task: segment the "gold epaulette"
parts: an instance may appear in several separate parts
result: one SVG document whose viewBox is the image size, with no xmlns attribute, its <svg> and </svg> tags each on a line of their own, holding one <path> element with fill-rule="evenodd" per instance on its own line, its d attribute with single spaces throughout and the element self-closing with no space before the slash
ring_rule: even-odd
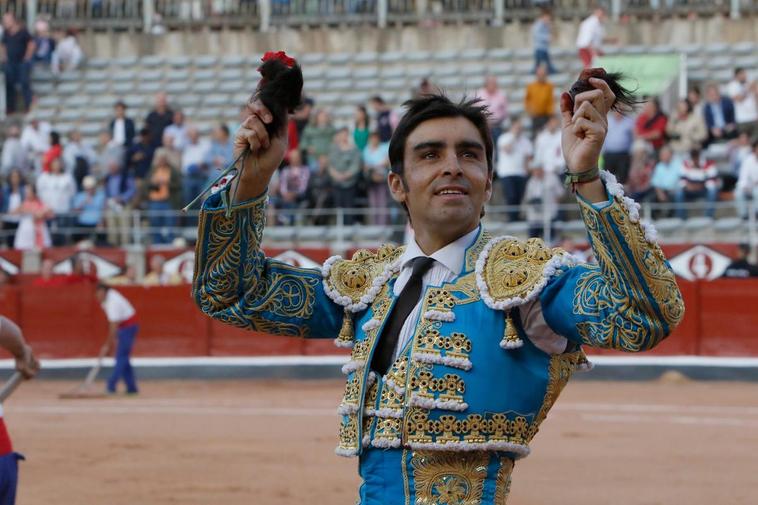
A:
<svg viewBox="0 0 758 505">
<path fill-rule="evenodd" d="M 342 329 L 334 344 L 339 346 L 348 347 L 352 346 L 354 332 L 353 327 L 352 314 L 365 310 L 373 301 L 384 285 L 399 269 L 400 265 L 398 260 L 405 248 L 391 245 L 383 245 L 374 253 L 364 249 L 356 251 L 350 260 L 346 260 L 339 256 L 333 256 L 326 261 L 321 269 L 324 281 L 324 291 L 334 302 L 344 307 L 345 313 Z"/>
<path fill-rule="evenodd" d="M 492 239 L 481 252 L 476 265 L 476 274 L 477 284 L 483 301 L 492 309 L 505 311 L 506 315 L 505 334 L 500 346 L 507 349 L 520 347 L 523 343 L 520 338 L 510 315 L 511 308 L 524 304 L 538 296 L 549 280 L 560 271 L 562 266 L 570 266 L 574 264 L 573 258 L 560 248 L 548 248 L 541 239 L 535 238 L 523 241 L 511 236 L 503 236 Z"/>
</svg>

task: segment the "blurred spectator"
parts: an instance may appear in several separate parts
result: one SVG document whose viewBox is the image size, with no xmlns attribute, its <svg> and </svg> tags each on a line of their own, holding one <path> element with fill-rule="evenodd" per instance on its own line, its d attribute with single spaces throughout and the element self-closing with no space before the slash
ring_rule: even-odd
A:
<svg viewBox="0 0 758 505">
<path fill-rule="evenodd" d="M 54 260 L 47 258 L 41 262 L 39 275 L 32 282 L 32 286 L 43 287 L 63 286 L 67 284 L 66 280 L 66 276 L 54 273 Z"/>
<path fill-rule="evenodd" d="M 735 69 L 734 78 L 727 86 L 727 93 L 734 104 L 735 120 L 737 125 L 738 131 L 747 133 L 751 136 L 758 134 L 758 82 L 754 81 L 748 83 L 747 72 L 744 68 L 739 67 Z"/>
<path fill-rule="evenodd" d="M 707 217 L 714 217 L 715 213 L 714 205 L 718 196 L 718 173 L 716 165 L 710 160 L 703 159 L 701 151 L 696 149 L 690 153 L 690 158 L 684 161 L 681 171 L 679 187 L 676 196 L 676 201 L 678 205 L 678 218 L 687 219 L 688 210 L 682 205 L 686 202 L 692 202 L 704 198 L 709 204 L 706 210 Z"/>
<path fill-rule="evenodd" d="M 307 165 L 303 164 L 301 155 L 298 149 L 293 149 L 289 154 L 289 164 L 282 169 L 279 174 L 279 204 L 279 208 L 284 209 L 295 209 L 300 207 L 302 203 L 306 201 L 310 171 Z M 290 214 L 285 214 L 284 218 L 280 220 L 290 225 L 294 223 L 294 216 L 291 212 Z"/>
<path fill-rule="evenodd" d="M 505 204 L 509 206 L 520 206 L 524 196 L 528 175 L 528 164 L 533 154 L 533 146 L 529 138 L 523 131 L 523 126 L 520 118 L 513 118 L 509 131 L 500 136 L 497 143 L 497 174 L 502 187 Z M 508 220 L 512 222 L 519 220 L 519 209 L 508 210 Z"/>
<path fill-rule="evenodd" d="M 20 216 L 18 228 L 15 235 L 14 244 L 14 248 L 20 250 L 40 250 L 51 246 L 51 240 L 47 224 L 47 220 L 53 217 L 53 212 L 39 200 L 34 184 L 27 184 L 25 187 L 25 196 L 22 204 L 12 213 Z"/>
<path fill-rule="evenodd" d="M 32 61 L 36 48 L 33 38 L 12 12 L 6 12 L 2 18 L 3 31 L 2 38 L 2 50 L 0 54 L 0 62 L 4 63 L 4 67 L 6 90 L 6 110 L 9 115 L 17 112 L 17 102 L 16 87 L 20 85 L 24 104 L 23 112 L 28 112 L 31 106 L 33 97 L 31 82 Z"/>
<path fill-rule="evenodd" d="M 331 125 L 331 119 L 328 112 L 324 108 L 316 111 L 315 122 L 310 124 L 305 127 L 300 143 L 300 147 L 307 155 L 309 165 L 314 165 L 319 156 L 329 154 L 334 136 L 336 132 L 335 128 Z"/>
<path fill-rule="evenodd" d="M 629 174 L 628 180 L 626 185 L 626 189 L 630 197 L 634 200 L 639 202 L 646 201 L 654 194 L 652 183 L 654 157 L 650 155 L 640 165 L 633 167 Z"/>
<path fill-rule="evenodd" d="M 157 148 L 155 152 L 155 156 L 161 155 L 165 155 L 169 163 L 173 168 L 180 169 L 182 164 L 182 153 L 176 146 L 174 137 L 166 131 L 163 136 L 161 147 Z"/>
<path fill-rule="evenodd" d="M 329 156 L 323 155 L 318 158 L 318 163 L 316 171 L 312 174 L 309 180 L 308 195 L 308 208 L 311 209 L 313 218 L 312 225 L 323 225 L 328 223 L 328 217 L 324 211 L 333 206 L 333 190 L 329 168 Z"/>
<path fill-rule="evenodd" d="M 368 143 L 369 133 L 369 118 L 366 106 L 360 105 L 355 108 L 355 120 L 353 132 L 353 140 L 357 148 L 362 152 Z"/>
<path fill-rule="evenodd" d="M 51 70 L 56 74 L 64 73 L 79 68 L 84 58 L 84 54 L 78 42 L 76 29 L 70 28 L 66 30 L 65 37 L 57 43 L 55 50 L 52 55 L 51 66 Z"/>
<path fill-rule="evenodd" d="M 299 139 L 302 139 L 304 130 L 311 120 L 311 115 L 315 102 L 311 97 L 304 96 L 300 106 L 295 111 L 292 117 L 295 122 Z"/>
<path fill-rule="evenodd" d="M 154 244 L 167 244 L 173 240 L 173 230 L 176 222 L 175 211 L 182 207 L 182 190 L 181 173 L 169 163 L 167 157 L 160 152 L 155 157 L 152 169 L 143 187 L 143 200 L 147 201 L 147 208 L 150 212 L 149 220 Z M 225 124 L 220 127 L 226 129 Z"/>
<path fill-rule="evenodd" d="M 188 142 L 187 129 L 184 113 L 180 110 L 174 111 L 172 123 L 164 130 L 164 140 L 166 135 L 172 136 L 174 148 L 179 152 L 183 152 Z"/>
<path fill-rule="evenodd" d="M 94 155 L 97 163 L 92 168 L 91 172 L 100 176 L 105 174 L 99 173 L 103 167 L 107 167 L 113 159 L 122 167 L 126 167 L 126 149 L 121 145 L 117 145 L 113 143 L 110 134 L 107 130 L 102 130 L 98 135 L 98 139 L 96 144 L 93 149 Z M 107 175 L 107 170 L 104 171 Z"/>
<path fill-rule="evenodd" d="M 676 113 L 672 115 L 667 124 L 666 129 L 666 133 L 670 141 L 670 146 L 674 154 L 683 160 L 691 150 L 701 148 L 702 144 L 707 139 L 707 131 L 703 117 L 694 113 L 691 103 L 686 99 L 682 99 L 677 104 Z"/>
<path fill-rule="evenodd" d="M 704 105 L 704 115 L 708 132 L 708 143 L 725 141 L 726 140 L 736 138 L 737 134 L 734 103 L 727 97 L 722 97 L 717 84 L 711 83 L 706 88 L 706 102 Z"/>
<path fill-rule="evenodd" d="M 652 177 L 651 184 L 654 191 L 656 201 L 663 203 L 668 202 L 672 202 L 680 186 L 682 162 L 681 158 L 675 157 L 671 148 L 664 145 L 659 154 L 659 159 L 655 166 Z"/>
<path fill-rule="evenodd" d="M 137 279 L 136 270 L 133 265 L 128 265 L 122 269 L 118 275 L 111 277 L 107 279 L 107 284 L 115 286 L 122 285 L 130 285 L 137 284 Z"/>
<path fill-rule="evenodd" d="M 7 127 L 5 140 L 2 146 L 2 159 L 0 163 L 0 177 L 5 177 L 14 169 L 18 169 L 22 171 L 26 171 L 28 164 L 27 153 L 20 139 L 20 129 L 16 124 L 11 124 Z"/>
<path fill-rule="evenodd" d="M 594 59 L 598 56 L 603 56 L 602 47 L 605 37 L 605 31 L 604 24 L 606 17 L 605 11 L 602 7 L 598 7 L 592 12 L 594 13 L 582 21 L 579 27 L 576 42 L 578 52 L 584 68 L 589 68 L 593 66 Z"/>
<path fill-rule="evenodd" d="M 658 98 L 650 98 L 645 103 L 641 112 L 638 116 L 635 122 L 635 134 L 638 141 L 642 141 L 649 146 L 648 150 L 652 149 L 655 153 L 662 147 L 665 142 L 666 127 L 668 122 L 668 119 L 661 109 Z"/>
<path fill-rule="evenodd" d="M 60 141 L 60 133 L 51 130 L 49 138 L 49 147 L 42 156 L 42 172 L 50 172 L 50 166 L 53 160 L 60 160 L 63 152 L 63 148 Z"/>
<path fill-rule="evenodd" d="M 27 115 L 27 123 L 24 127 L 21 134 L 21 143 L 31 160 L 34 170 L 41 170 L 41 163 L 43 155 L 50 147 L 50 139 L 51 127 L 49 123 L 45 121 L 41 121 L 33 111 Z"/>
<path fill-rule="evenodd" d="M 361 172 L 361 154 L 352 143 L 347 128 L 342 128 L 336 134 L 329 155 L 329 172 L 334 190 L 335 207 L 352 210 L 355 206 L 359 179 Z M 350 225 L 356 221 L 356 215 L 348 212 L 345 216 L 345 224 Z"/>
<path fill-rule="evenodd" d="M 733 175 L 735 178 L 735 182 L 740 172 L 740 168 L 745 158 L 752 154 L 753 149 L 750 138 L 747 132 L 740 133 L 735 141 L 729 144 L 728 154 L 729 156 L 729 176 Z"/>
<path fill-rule="evenodd" d="M 33 57 L 33 62 L 47 66 L 51 65 L 52 55 L 55 49 L 55 41 L 50 35 L 49 24 L 47 20 L 41 19 L 36 19 L 34 26 L 34 35 L 35 51 Z"/>
<path fill-rule="evenodd" d="M 534 50 L 534 73 L 542 65 L 544 64 L 548 73 L 554 74 L 555 70 L 551 62 L 549 51 L 552 37 L 552 18 L 550 10 L 546 8 L 542 8 L 539 16 L 535 21 L 531 29 L 531 33 Z"/>
<path fill-rule="evenodd" d="M 69 228 L 71 221 L 69 214 L 72 208 L 72 201 L 77 192 L 75 180 L 70 174 L 63 171 L 62 161 L 59 157 L 50 162 L 50 172 L 44 172 L 37 178 L 36 186 L 40 201 L 55 214 L 55 231 L 53 239 L 54 245 L 63 245 L 64 238 L 59 230 Z"/>
<path fill-rule="evenodd" d="M 414 99 L 436 93 L 437 89 L 432 83 L 429 77 L 423 77 L 420 81 L 418 87 L 413 88 L 410 96 Z"/>
<path fill-rule="evenodd" d="M 223 123 L 213 129 L 210 145 L 206 153 L 206 157 L 205 164 L 209 167 L 208 182 L 216 178 L 219 171 L 223 170 L 227 166 L 233 161 L 233 140 L 230 136 L 229 130 Z"/>
<path fill-rule="evenodd" d="M 201 140 L 197 128 L 190 126 L 187 130 L 187 135 L 188 141 L 182 156 L 183 198 L 184 202 L 189 202 L 203 190 L 208 179 L 208 171 L 205 163 L 210 144 L 205 140 Z"/>
<path fill-rule="evenodd" d="M 76 231 L 73 235 L 74 241 L 78 242 L 89 239 L 96 243 L 98 242 L 95 237 L 96 230 L 98 226 L 103 220 L 106 200 L 105 191 L 98 187 L 97 181 L 92 175 L 84 177 L 82 185 L 83 189 L 74 197 L 73 204 L 73 211 L 77 213 L 76 222 Z"/>
<path fill-rule="evenodd" d="M 381 143 L 378 132 L 372 131 L 369 136 L 368 143 L 362 153 L 365 178 L 367 182 L 367 194 L 369 207 L 372 211 L 369 216 L 371 225 L 387 225 L 389 221 L 388 207 L 389 201 L 389 192 L 387 180 L 389 172 L 388 144 Z"/>
<path fill-rule="evenodd" d="M 557 116 L 551 116 L 545 127 L 537 136 L 534 147 L 534 154 L 533 165 L 542 168 L 547 174 L 560 175 L 564 167 L 564 160 L 562 152 L 560 121 Z"/>
<path fill-rule="evenodd" d="M 724 272 L 723 277 L 730 278 L 741 278 L 758 277 L 758 266 L 749 262 L 750 246 L 745 243 L 740 243 L 737 248 L 736 256 Z"/>
<path fill-rule="evenodd" d="M 505 93 L 499 89 L 497 79 L 494 75 L 486 75 L 484 87 L 479 89 L 475 95 L 483 104 L 487 106 L 488 114 L 488 121 L 493 140 L 495 144 L 502 131 L 502 122 L 507 117 L 508 105 L 507 99 Z"/>
<path fill-rule="evenodd" d="M 145 126 L 149 132 L 150 138 L 150 145 L 154 148 L 160 147 L 163 137 L 164 130 L 173 122 L 173 111 L 169 108 L 167 96 L 163 91 L 155 95 L 154 108 L 147 116 L 145 122 Z"/>
<path fill-rule="evenodd" d="M 63 149 L 63 158 L 65 170 L 73 175 L 77 185 L 77 189 L 81 189 L 82 183 L 84 177 L 91 174 L 98 161 L 96 152 L 83 140 L 80 130 L 74 129 L 68 134 L 68 141 Z"/>
<path fill-rule="evenodd" d="M 7 184 L 3 187 L 2 200 L 0 203 L 0 216 L 2 216 L 2 228 L 5 238 L 4 243 L 9 247 L 13 247 L 16 231 L 19 225 L 20 217 L 18 211 L 22 203 L 25 196 L 25 183 L 21 171 L 17 169 L 12 169 L 8 175 L 7 180 Z"/>
<path fill-rule="evenodd" d="M 694 86 L 688 90 L 687 99 L 692 106 L 693 114 L 704 118 L 704 105 L 702 99 L 700 88 L 698 86 Z"/>
<path fill-rule="evenodd" d="M 126 168 L 138 181 L 144 179 L 150 171 L 155 150 L 152 146 L 150 142 L 151 137 L 148 129 L 144 128 L 139 131 L 139 141 L 129 147 L 126 153 Z"/>
<path fill-rule="evenodd" d="M 752 201 L 754 206 L 758 205 L 758 139 L 752 144 L 752 153 L 744 159 L 740 167 L 739 174 L 735 189 L 735 199 L 738 209 L 739 215 L 744 219 L 748 219 L 748 200 Z"/>
<path fill-rule="evenodd" d="M 127 107 L 126 103 L 122 101 L 118 101 L 114 106 L 114 117 L 109 124 L 109 128 L 112 139 L 111 141 L 114 145 L 121 146 L 128 148 L 133 144 L 135 133 L 135 125 L 134 121 L 126 116 L 126 111 Z"/>
<path fill-rule="evenodd" d="M 547 172 L 538 166 L 532 170 L 531 175 L 526 185 L 524 200 L 526 209 L 526 216 L 529 227 L 529 237 L 538 237 L 544 234 L 544 225 L 546 218 L 551 223 L 556 220 L 558 213 L 558 205 L 564 193 L 564 189 L 558 177 L 552 173 Z"/>
<path fill-rule="evenodd" d="M 634 138 L 635 123 L 633 119 L 614 110 L 609 113 L 607 117 L 608 126 L 606 139 L 603 148 L 603 157 L 604 169 L 614 174 L 618 181 L 623 184 L 627 181 L 631 165 L 631 154 Z"/>
<path fill-rule="evenodd" d="M 116 160 L 111 160 L 108 165 L 108 173 L 105 178 L 104 184 L 106 203 L 105 219 L 108 243 L 112 245 L 126 245 L 129 241 L 129 234 L 131 223 L 131 203 L 134 198 L 136 190 L 136 184 L 133 176 L 121 168 Z"/>
<path fill-rule="evenodd" d="M 532 137 L 534 138 L 555 112 L 554 95 L 554 87 L 552 83 L 548 81 L 547 68 L 545 65 L 540 65 L 535 72 L 536 80 L 527 85 L 524 101 L 525 111 L 531 117 L 532 127 Z"/>
<path fill-rule="evenodd" d="M 394 129 L 394 125 L 396 122 L 391 108 L 380 95 L 375 95 L 370 100 L 370 104 L 375 113 L 376 129 L 379 134 L 381 143 L 388 143 L 390 140 Z"/>
<path fill-rule="evenodd" d="M 182 280 L 180 276 L 176 274 L 172 275 L 165 272 L 165 257 L 157 254 L 150 257 L 150 271 L 143 277 L 142 284 L 146 286 L 173 285 L 181 284 Z"/>
<path fill-rule="evenodd" d="M 65 276 L 66 280 L 66 284 L 97 283 L 98 279 L 94 263 L 85 261 L 85 259 L 78 253 L 69 258 L 70 266 L 70 272 Z"/>
</svg>

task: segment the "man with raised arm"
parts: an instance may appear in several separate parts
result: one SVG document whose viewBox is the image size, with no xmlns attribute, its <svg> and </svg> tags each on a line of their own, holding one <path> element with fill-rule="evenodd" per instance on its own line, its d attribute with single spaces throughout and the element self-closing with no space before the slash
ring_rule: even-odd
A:
<svg viewBox="0 0 758 505">
<path fill-rule="evenodd" d="M 265 257 L 261 249 L 266 211 L 266 187 L 288 148 L 284 130 L 268 135 L 266 128 L 273 118 L 269 110 L 255 102 L 234 141 L 237 154 L 251 150 L 229 199 L 232 208 L 227 212 L 218 193 L 206 201 L 200 219 L 193 295 L 200 308 L 212 317 L 235 326 L 282 335 L 335 339 L 335 345 L 352 348 L 350 360 L 345 364 L 346 388 L 340 405 L 337 455 L 360 456 L 359 469 L 363 482 L 359 492 L 361 505 L 430 504 L 505 504 L 515 460 L 529 455 L 529 444 L 574 370 L 587 365 L 582 345 L 636 352 L 650 349 L 667 336 L 683 317 L 683 303 L 675 279 L 650 229 L 640 225 L 638 208 L 609 174 L 596 171 L 607 128 L 606 116 L 616 98 L 604 79 L 585 80 L 590 90 L 561 97 L 563 145 L 568 181 L 574 191 L 599 265 L 577 265 L 565 251 L 550 248 L 539 239 L 521 240 L 490 235 L 479 222 L 492 191 L 493 147 L 484 109 L 471 102 L 455 103 L 437 94 L 410 101 L 389 145 L 391 169 L 388 181 L 393 198 L 405 207 L 416 237 L 403 247 L 385 245 L 375 252 L 360 250 L 350 259 L 330 258 L 321 270 L 296 268 Z"/>
</svg>

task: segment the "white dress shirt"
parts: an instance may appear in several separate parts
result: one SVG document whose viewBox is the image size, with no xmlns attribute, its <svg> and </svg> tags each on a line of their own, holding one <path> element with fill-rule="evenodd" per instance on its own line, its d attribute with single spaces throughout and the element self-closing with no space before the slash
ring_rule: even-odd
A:
<svg viewBox="0 0 758 505">
<path fill-rule="evenodd" d="M 418 245 L 415 239 L 411 239 L 400 259 L 401 269 L 392 291 L 397 298 L 410 279 L 412 272 L 412 260 L 419 257 L 432 257 L 435 261 L 422 278 L 422 294 L 429 285 L 438 286 L 451 281 L 461 274 L 465 257 L 466 249 L 472 245 L 479 231 L 479 227 L 430 255 L 426 255 Z M 406 320 L 400 332 L 398 343 L 393 356 L 393 360 L 397 358 L 412 337 L 421 311 L 423 298 L 422 296 Z"/>
</svg>

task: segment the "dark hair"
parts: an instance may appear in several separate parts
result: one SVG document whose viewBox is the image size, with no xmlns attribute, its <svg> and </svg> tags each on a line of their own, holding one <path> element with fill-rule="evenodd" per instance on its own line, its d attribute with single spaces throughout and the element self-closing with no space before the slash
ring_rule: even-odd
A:
<svg viewBox="0 0 758 505">
<path fill-rule="evenodd" d="M 359 105 L 355 108 L 363 113 L 363 115 L 365 123 L 365 128 L 368 128 L 369 124 L 369 119 L 368 112 L 365 106 L 363 105 Z M 360 126 L 357 120 L 356 120 L 355 124 L 355 128 L 359 128 Z"/>
<path fill-rule="evenodd" d="M 381 104 L 385 104 L 385 102 L 383 98 L 379 95 L 375 95 L 370 98 L 370 101 L 376 102 Z"/>
<path fill-rule="evenodd" d="M 111 287 L 107 284 L 102 282 L 98 282 L 96 286 L 96 291 L 100 291 L 103 290 L 107 292 L 110 288 Z M 122 269 L 122 273 L 125 272 L 126 269 Z"/>
<path fill-rule="evenodd" d="M 150 132 L 148 128 L 144 128 L 144 127 L 139 130 L 139 135 L 142 136 L 150 136 Z"/>
<path fill-rule="evenodd" d="M 219 125 L 219 129 L 227 136 L 231 135 L 229 129 L 227 125 L 223 123 L 220 123 Z"/>
<path fill-rule="evenodd" d="M 734 71 L 734 75 L 736 76 L 737 75 L 746 69 L 742 68 L 744 67 L 736 67 Z"/>
<path fill-rule="evenodd" d="M 685 98 L 681 100 L 681 102 L 685 103 L 687 107 L 687 113 L 690 114 L 693 112 L 693 105 L 690 101 L 689 99 Z"/>
<path fill-rule="evenodd" d="M 292 113 L 300 105 L 302 98 L 303 78 L 300 66 L 294 62 L 291 67 L 279 59 L 270 59 L 262 64 L 258 70 L 261 75 L 261 80 L 254 94 L 271 113 L 272 117 L 271 123 L 265 125 L 268 135 L 273 136 L 279 135 L 287 122 L 287 114 Z"/>
<path fill-rule="evenodd" d="M 486 106 L 482 105 L 478 99 L 468 100 L 464 97 L 460 103 L 454 103 L 444 94 L 431 94 L 407 101 L 403 105 L 407 111 L 399 123 L 390 141 L 389 148 L 389 158 L 392 171 L 403 176 L 404 170 L 404 157 L 406 142 L 411 133 L 422 123 L 434 119 L 463 117 L 472 123 L 480 134 L 484 142 L 488 173 L 493 171 L 493 142 L 487 119 L 489 114 Z"/>
<path fill-rule="evenodd" d="M 60 134 L 56 131 L 51 131 L 50 134 L 51 145 L 60 145 Z"/>
</svg>

